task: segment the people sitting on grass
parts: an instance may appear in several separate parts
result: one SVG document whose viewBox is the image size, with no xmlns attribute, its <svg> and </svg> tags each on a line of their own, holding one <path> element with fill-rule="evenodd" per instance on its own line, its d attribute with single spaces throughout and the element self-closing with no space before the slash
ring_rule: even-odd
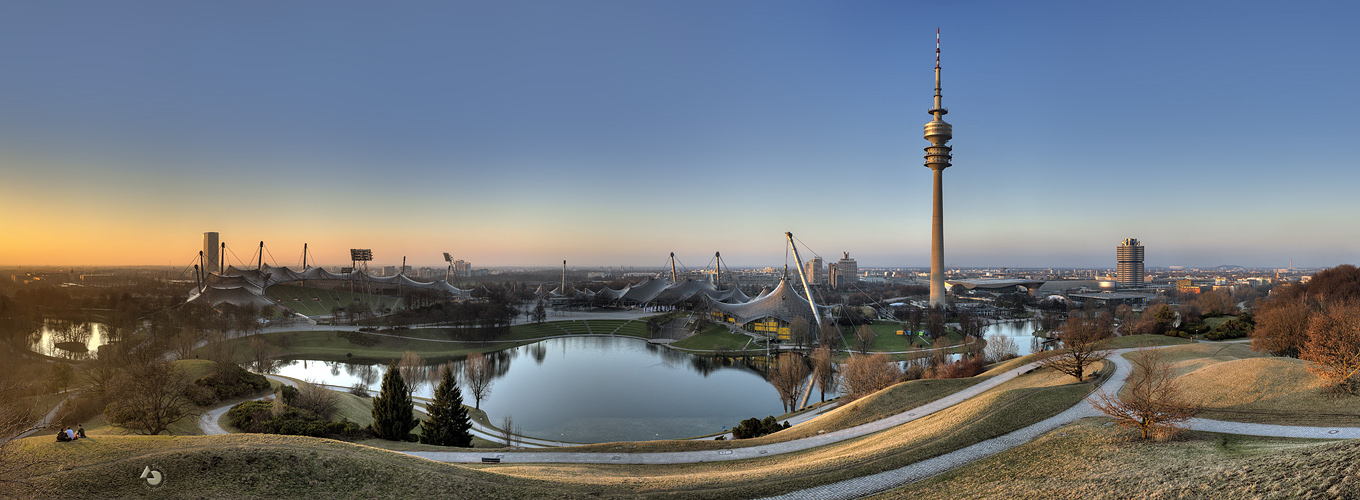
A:
<svg viewBox="0 0 1360 500">
<path fill-rule="evenodd" d="M 59 431 L 56 439 L 60 442 L 66 442 L 73 441 L 78 438 L 74 431 L 68 426 L 63 430 Z"/>
<path fill-rule="evenodd" d="M 78 436 L 78 438 L 87 438 L 85 431 L 83 428 L 83 424 L 78 424 L 76 432 L 76 436 Z"/>
</svg>

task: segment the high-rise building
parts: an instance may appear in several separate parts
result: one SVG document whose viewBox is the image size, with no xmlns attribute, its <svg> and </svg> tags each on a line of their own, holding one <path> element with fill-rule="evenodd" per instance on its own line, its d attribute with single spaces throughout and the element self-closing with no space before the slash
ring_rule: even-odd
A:
<svg viewBox="0 0 1360 500">
<path fill-rule="evenodd" d="M 821 257 L 814 257 L 805 264 L 804 273 L 810 284 L 822 284 L 826 283 L 826 267 Z"/>
<path fill-rule="evenodd" d="M 838 288 L 859 282 L 858 276 L 857 261 L 850 258 L 848 252 L 844 252 L 841 260 L 829 266 L 829 282 L 833 288 Z"/>
<path fill-rule="evenodd" d="M 1117 248 L 1117 263 L 1116 276 L 1120 287 L 1142 287 L 1144 283 L 1144 248 L 1137 239 L 1132 238 L 1124 240 Z"/>
<path fill-rule="evenodd" d="M 952 137 L 952 126 L 941 118 L 949 111 L 942 104 L 940 76 L 940 53 L 939 32 L 937 28 L 937 62 L 935 68 L 935 83 L 934 106 L 928 111 L 934 118 L 924 126 L 924 138 L 932 143 L 925 150 L 925 166 L 933 170 L 933 200 L 930 292 L 929 303 L 931 307 L 944 306 L 946 301 L 945 293 L 943 224 L 942 205 L 942 171 L 952 165 L 952 148 L 946 144 Z"/>
<path fill-rule="evenodd" d="M 203 262 L 201 263 L 205 272 L 209 273 L 220 272 L 219 235 L 217 232 L 205 232 L 203 235 Z"/>
</svg>

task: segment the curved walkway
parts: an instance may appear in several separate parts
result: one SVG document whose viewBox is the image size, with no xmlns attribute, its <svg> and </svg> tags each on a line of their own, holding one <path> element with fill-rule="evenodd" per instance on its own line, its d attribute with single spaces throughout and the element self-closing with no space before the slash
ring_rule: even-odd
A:
<svg viewBox="0 0 1360 500">
<path fill-rule="evenodd" d="M 404 452 L 411 455 L 443 462 L 480 462 L 482 458 L 498 458 L 503 463 L 598 463 L 621 464 L 671 464 L 737 460 L 799 451 L 873 433 L 908 422 L 962 402 L 1038 366 L 1037 361 L 1006 372 L 980 384 L 909 411 L 856 427 L 796 440 L 753 447 L 693 452 L 629 453 L 595 453 L 551 452 L 547 453 L 483 452 Z M 1026 443 L 1045 433 L 1082 418 L 1103 415 L 1091 405 L 1094 393 L 1078 404 L 1052 417 L 1010 433 L 897 469 L 802 490 L 770 498 L 789 499 L 842 499 L 857 498 L 922 480 Z M 1269 436 L 1345 439 L 1360 439 L 1360 428 L 1306 427 L 1239 423 L 1194 418 L 1189 424 L 1190 429 L 1215 432 Z M 1109 358 L 1116 366 L 1115 372 L 1103 385 L 1105 392 L 1117 393 L 1124 385 L 1131 370 L 1131 363 L 1121 356 L 1138 348 L 1114 350 Z"/>
<path fill-rule="evenodd" d="M 220 418 L 239 402 L 224 405 L 210 410 L 200 415 L 198 426 L 206 435 L 213 435 L 228 434 L 229 432 L 220 426 L 219 422 Z M 268 374 L 263 374 L 266 378 L 280 383 L 286 385 L 297 387 L 297 382 L 289 378 Z M 263 400 L 271 395 L 265 395 L 253 400 Z"/>
<path fill-rule="evenodd" d="M 1092 406 L 1094 392 L 1080 403 L 1057 415 L 1002 436 L 897 469 L 811 488 L 769 498 L 794 500 L 803 499 L 849 499 L 870 495 L 925 479 L 1002 452 L 1026 443 L 1046 433 L 1082 418 L 1104 415 Z M 1243 423 L 1203 419 L 1192 419 L 1187 426 L 1191 429 L 1201 431 L 1262 436 L 1333 439 L 1360 439 L 1360 428 L 1308 427 Z M 1107 359 L 1115 363 L 1117 370 L 1105 383 L 1102 389 L 1115 395 L 1125 384 L 1133 366 L 1122 354 L 1139 350 L 1132 348 L 1113 351 Z"/>
<path fill-rule="evenodd" d="M 826 445 L 871 434 L 921 418 L 965 401 L 1037 367 L 1038 361 L 1005 372 L 979 384 L 905 412 L 854 427 L 794 440 L 751 447 L 701 451 L 636 453 L 540 452 L 447 452 L 405 451 L 400 453 L 442 462 L 475 463 L 491 457 L 503 463 L 673 464 L 739 460 L 794 452 Z M 861 497 L 922 480 L 1027 443 L 1043 434 L 1082 418 L 1103 415 L 1091 405 L 1095 392 L 1076 405 L 1054 416 L 1010 433 L 897 469 L 793 492 L 770 498 L 789 499 L 844 499 Z M 1360 439 L 1360 427 L 1308 427 L 1244 423 L 1192 418 L 1188 425 L 1191 430 L 1262 436 L 1329 439 Z M 1126 382 L 1132 366 L 1122 355 L 1140 348 L 1114 350 L 1108 358 L 1117 368 L 1102 387 L 1106 392 L 1117 393 Z M 478 429 L 475 433 L 487 439 L 500 440 L 490 429 Z M 206 414 L 199 421 L 207 433 Z M 216 427 L 218 415 L 209 422 Z M 552 443 L 569 446 L 573 443 Z M 544 441 L 530 438 L 525 441 Z"/>
<path fill-rule="evenodd" d="M 633 453 L 551 452 L 518 453 L 510 452 L 402 452 L 415 456 L 443 462 L 481 462 L 483 458 L 500 458 L 503 463 L 580 463 L 673 464 L 738 460 L 794 452 L 840 442 L 885 430 L 932 414 L 962 402 L 1014 378 L 1038 366 L 1035 362 L 1004 372 L 976 385 L 913 409 L 875 421 L 849 428 L 789 441 L 756 446 L 706 451 Z"/>
</svg>

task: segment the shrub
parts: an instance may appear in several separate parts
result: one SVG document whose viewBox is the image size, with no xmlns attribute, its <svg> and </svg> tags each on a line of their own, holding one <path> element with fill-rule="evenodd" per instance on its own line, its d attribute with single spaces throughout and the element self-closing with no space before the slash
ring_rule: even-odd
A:
<svg viewBox="0 0 1360 500">
<path fill-rule="evenodd" d="M 218 401 L 232 399 L 261 392 L 268 389 L 270 385 L 269 381 L 264 376 L 250 372 L 236 365 L 230 365 L 223 368 L 214 373 L 198 379 L 193 385 L 206 388 L 211 390 L 216 399 L 205 404 Z M 200 392 L 200 398 L 204 397 L 200 391 L 195 390 L 192 392 Z M 206 405 L 195 400 L 195 404 Z M 187 394 L 192 400 L 194 395 Z"/>
<path fill-rule="evenodd" d="M 750 418 L 741 422 L 738 426 L 733 429 L 733 435 L 734 439 L 746 439 L 758 437 L 780 431 L 791 427 L 786 420 L 782 425 L 772 416 L 768 416 L 764 419 Z"/>
<path fill-rule="evenodd" d="M 280 386 L 279 395 L 285 403 L 290 405 L 294 404 L 295 399 L 299 393 L 299 391 L 296 387 L 285 384 Z"/>
<path fill-rule="evenodd" d="M 944 379 L 966 378 L 981 374 L 984 370 L 984 365 L 985 361 L 980 357 L 974 356 L 934 367 L 926 371 L 925 378 Z"/>
<path fill-rule="evenodd" d="M 365 386 L 360 382 L 356 382 L 349 390 L 350 394 L 361 397 L 366 398 L 371 397 L 367 390 Z"/>
<path fill-rule="evenodd" d="M 350 343 L 366 347 L 371 347 L 376 345 L 381 341 L 377 338 L 362 333 L 353 331 L 337 331 L 336 335 L 349 341 Z"/>
</svg>

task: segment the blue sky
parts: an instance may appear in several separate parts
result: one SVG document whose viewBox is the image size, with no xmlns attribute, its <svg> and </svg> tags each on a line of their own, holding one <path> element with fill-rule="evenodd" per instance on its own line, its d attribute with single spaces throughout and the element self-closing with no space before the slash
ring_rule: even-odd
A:
<svg viewBox="0 0 1360 500">
<path fill-rule="evenodd" d="M 945 172 L 946 264 L 956 266 L 1113 266 L 1114 247 L 1125 237 L 1144 241 L 1148 265 L 1324 266 L 1357 261 L 1360 233 L 1353 229 L 1360 155 L 1356 7 L 1349 3 L 1017 2 L 511 2 L 377 4 L 334 2 L 10 2 L 0 7 L 0 212 L 0 264 L 188 264 L 203 231 L 216 230 L 243 259 L 263 239 L 282 265 L 294 265 L 304 241 L 323 263 L 343 263 L 348 247 L 372 247 L 379 263 L 437 263 L 445 250 L 479 265 L 660 265 L 672 250 L 694 268 L 720 250 L 732 265 L 779 265 L 788 230 L 825 258 L 847 250 L 865 266 L 926 266 L 929 252 L 930 171 L 922 166 L 922 129 L 931 103 L 935 28 L 943 31 L 944 98 L 955 133 L 954 166 Z"/>
</svg>

